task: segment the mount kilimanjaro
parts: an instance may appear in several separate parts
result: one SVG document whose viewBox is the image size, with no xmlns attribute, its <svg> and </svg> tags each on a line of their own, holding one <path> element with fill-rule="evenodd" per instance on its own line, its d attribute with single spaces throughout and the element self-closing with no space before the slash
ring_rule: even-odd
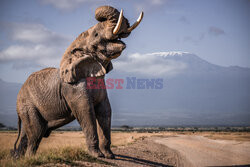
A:
<svg viewBox="0 0 250 167">
<path fill-rule="evenodd" d="M 147 54 L 133 54 L 128 56 L 124 56 L 121 60 L 114 61 L 114 70 L 105 78 L 122 78 L 126 81 L 126 77 L 132 77 L 148 79 L 159 78 L 163 78 L 163 88 L 158 90 L 154 89 L 123 89 L 116 89 L 108 90 L 111 104 L 113 109 L 112 124 L 114 126 L 124 125 L 137 126 L 166 126 L 173 125 L 177 126 L 194 125 L 203 125 L 246 126 L 250 126 L 250 68 L 245 68 L 237 66 L 224 67 L 210 63 L 194 54 L 186 52 L 158 52 Z M 22 84 L 14 83 L 10 83 L 0 80 L 0 122 L 8 126 L 16 126 L 17 115 L 15 110 L 16 96 Z M 77 125 L 74 121 L 71 125 Z"/>
</svg>

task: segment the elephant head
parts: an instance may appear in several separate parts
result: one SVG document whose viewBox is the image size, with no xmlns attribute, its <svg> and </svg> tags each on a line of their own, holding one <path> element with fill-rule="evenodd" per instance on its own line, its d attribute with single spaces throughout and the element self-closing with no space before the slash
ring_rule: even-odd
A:
<svg viewBox="0 0 250 167">
<path fill-rule="evenodd" d="M 116 58 L 121 55 L 122 52 L 126 47 L 125 43 L 121 41 L 121 38 L 125 38 L 129 36 L 133 29 L 137 27 L 141 21 L 143 17 L 143 11 L 140 15 L 137 21 L 130 27 L 129 21 L 123 16 L 123 11 L 120 12 L 116 9 L 110 6 L 103 6 L 96 9 L 95 13 L 95 17 L 99 22 L 94 26 L 79 35 L 75 40 L 68 48 L 64 54 L 60 64 L 60 76 L 63 81 L 69 83 L 74 83 L 78 81 L 82 78 L 91 77 L 97 77 L 102 76 L 109 72 L 113 68 L 112 65 L 111 60 Z"/>
</svg>

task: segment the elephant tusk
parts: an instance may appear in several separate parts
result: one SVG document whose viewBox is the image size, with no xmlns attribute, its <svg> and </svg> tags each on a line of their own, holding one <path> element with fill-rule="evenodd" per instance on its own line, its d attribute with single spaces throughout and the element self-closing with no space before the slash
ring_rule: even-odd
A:
<svg viewBox="0 0 250 167">
<path fill-rule="evenodd" d="M 141 11 L 140 15 L 135 23 L 130 27 L 129 27 L 127 31 L 130 32 L 136 28 L 140 23 L 143 17 L 144 13 L 142 12 Z"/>
<path fill-rule="evenodd" d="M 122 23 L 123 15 L 123 11 L 121 8 L 121 10 L 118 21 L 115 28 L 114 27 L 113 34 L 116 35 L 120 29 Z"/>
</svg>

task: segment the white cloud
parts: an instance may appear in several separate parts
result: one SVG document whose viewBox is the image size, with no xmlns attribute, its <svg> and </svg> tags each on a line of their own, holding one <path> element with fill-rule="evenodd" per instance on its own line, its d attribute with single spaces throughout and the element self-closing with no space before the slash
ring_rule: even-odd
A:
<svg viewBox="0 0 250 167">
<path fill-rule="evenodd" d="M 123 60 L 114 61 L 114 65 L 116 69 L 126 72 L 143 74 L 146 75 L 152 75 L 156 76 L 165 75 L 169 75 L 169 76 L 177 74 L 183 71 L 187 66 L 186 64 L 177 60 L 171 59 L 166 58 L 166 53 L 164 54 L 160 53 L 142 54 L 137 53 L 129 55 Z"/>
<path fill-rule="evenodd" d="M 87 2 L 92 3 L 101 1 L 103 0 L 40 0 L 43 2 L 41 3 L 52 5 L 52 6 L 61 10 L 71 10 L 76 8 L 85 3 L 89 3 Z"/>
<path fill-rule="evenodd" d="M 37 45 L 15 45 L 11 46 L 0 52 L 0 62 L 11 62 L 19 64 L 24 62 L 35 65 L 40 66 L 56 66 L 59 64 L 61 57 L 63 53 L 61 50 L 54 46 L 49 47 L 45 45 L 41 45 L 39 44 Z"/>
<path fill-rule="evenodd" d="M 13 67 L 18 68 L 27 68 L 37 66 L 47 67 L 48 66 L 58 66 L 61 58 L 63 54 L 66 49 L 67 45 L 69 45 L 69 40 L 70 38 L 64 35 L 59 34 L 55 32 L 51 31 L 41 24 L 27 23 L 10 23 L 8 29 L 9 33 L 13 43 L 16 43 L 13 45 L 11 45 L 4 49 L 0 51 L 0 63 L 8 62 L 13 64 Z"/>
<path fill-rule="evenodd" d="M 11 35 L 10 35 L 13 40 L 18 41 L 36 43 L 59 43 L 59 44 L 63 41 L 67 41 L 69 38 L 63 35 L 51 31 L 41 24 L 27 23 L 12 23 L 10 26 Z"/>
</svg>

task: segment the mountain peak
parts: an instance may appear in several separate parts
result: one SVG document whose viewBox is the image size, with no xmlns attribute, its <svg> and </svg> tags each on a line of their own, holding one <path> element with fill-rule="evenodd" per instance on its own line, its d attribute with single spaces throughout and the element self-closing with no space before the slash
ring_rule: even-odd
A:
<svg viewBox="0 0 250 167">
<path fill-rule="evenodd" d="M 168 61 L 176 62 L 184 64 L 186 67 L 185 71 L 189 70 L 196 71 L 213 71 L 216 69 L 220 68 L 220 66 L 212 64 L 201 58 L 195 54 L 187 52 L 181 51 L 171 51 L 167 52 L 157 52 L 146 54 L 150 56 L 155 56 L 160 57 Z"/>
<path fill-rule="evenodd" d="M 164 57 L 177 56 L 192 55 L 194 55 L 188 52 L 180 51 L 170 51 L 168 52 L 157 52 L 147 54 L 149 55 L 155 55 Z"/>
<path fill-rule="evenodd" d="M 157 56 L 161 57 L 165 59 L 180 61 L 181 61 L 185 62 L 189 64 L 192 63 L 190 64 L 196 63 L 200 63 L 211 64 L 209 63 L 205 60 L 202 59 L 198 56 L 192 53 L 181 51 L 171 51 L 167 52 L 157 52 L 146 54 L 152 56 Z"/>
</svg>

